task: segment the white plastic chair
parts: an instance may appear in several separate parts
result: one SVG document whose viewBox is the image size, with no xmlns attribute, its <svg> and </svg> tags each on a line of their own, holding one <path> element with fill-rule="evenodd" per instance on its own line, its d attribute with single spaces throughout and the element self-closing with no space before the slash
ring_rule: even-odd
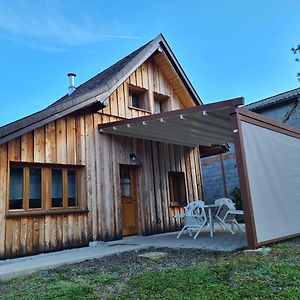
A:
<svg viewBox="0 0 300 300">
<path fill-rule="evenodd" d="M 192 231 L 196 231 L 196 234 L 194 235 L 194 239 L 196 239 L 201 231 L 206 224 L 207 226 L 207 217 L 205 212 L 204 205 L 205 205 L 203 201 L 194 201 L 190 203 L 189 204 L 189 205 L 185 207 L 185 212 L 182 217 L 183 217 L 184 225 L 182 229 L 177 236 L 177 240 L 185 231 L 187 231 L 191 237 Z"/>
<path fill-rule="evenodd" d="M 196 200 L 194 201 L 193 201 L 189 203 L 188 204 L 188 205 L 184 207 L 184 213 L 180 213 L 175 215 L 174 218 L 183 218 L 187 215 L 188 215 L 195 210 L 196 205 L 197 207 L 198 202 L 202 202 L 204 201 Z"/>
<path fill-rule="evenodd" d="M 239 231 L 244 231 L 240 224 L 236 221 L 235 216 L 238 215 L 242 215 L 244 214 L 242 210 L 237 210 L 232 200 L 228 198 L 221 198 L 216 200 L 215 199 L 215 204 L 218 205 L 217 212 L 216 210 L 215 216 L 215 220 L 220 223 L 221 227 L 225 230 L 228 230 L 231 234 L 235 235 L 234 226 L 236 226 L 237 227 Z"/>
</svg>

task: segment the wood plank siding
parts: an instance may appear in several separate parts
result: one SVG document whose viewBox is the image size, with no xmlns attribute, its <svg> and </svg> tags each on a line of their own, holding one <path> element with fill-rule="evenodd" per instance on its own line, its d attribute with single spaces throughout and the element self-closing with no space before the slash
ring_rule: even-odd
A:
<svg viewBox="0 0 300 300">
<path fill-rule="evenodd" d="M 159 55 L 156 59 L 150 58 L 144 63 L 121 85 L 115 90 L 109 98 L 108 106 L 99 112 L 93 113 L 83 110 L 51 122 L 33 131 L 0 146 L 0 258 L 14 257 L 87 245 L 89 241 L 101 240 L 106 241 L 122 238 L 121 202 L 120 189 L 120 165 L 136 165 L 137 183 L 138 226 L 139 234 L 145 235 L 176 230 L 182 225 L 172 217 L 183 208 L 170 206 L 168 172 L 184 172 L 188 202 L 202 197 L 200 166 L 199 162 L 200 156 L 199 149 L 137 139 L 99 134 L 98 124 L 147 115 L 154 113 L 154 101 L 155 95 L 165 96 L 166 110 L 178 109 L 195 105 L 192 100 L 186 97 L 186 90 L 178 94 L 178 82 L 173 88 L 171 80 L 173 71 Z M 36 214 L 28 212 L 13 214 L 8 210 L 9 172 L 11 162 L 22 163 L 37 163 L 51 165 L 81 166 L 79 176 L 80 209 L 69 210 L 57 210 L 57 213 L 46 213 Z M 130 102 L 129 89 L 133 86 L 143 89 L 147 92 L 148 109 L 135 109 Z M 130 152 L 137 156 L 134 161 L 130 158 Z M 45 187 L 46 191 L 51 187 Z"/>
</svg>

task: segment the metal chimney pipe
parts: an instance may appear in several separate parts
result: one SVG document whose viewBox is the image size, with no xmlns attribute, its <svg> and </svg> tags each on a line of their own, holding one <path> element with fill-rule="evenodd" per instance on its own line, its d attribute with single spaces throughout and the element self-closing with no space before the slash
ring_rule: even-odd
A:
<svg viewBox="0 0 300 300">
<path fill-rule="evenodd" d="M 68 73 L 67 75 L 69 78 L 69 84 L 68 91 L 68 95 L 71 95 L 75 90 L 76 89 L 75 84 L 75 80 L 76 74 L 74 73 Z"/>
</svg>

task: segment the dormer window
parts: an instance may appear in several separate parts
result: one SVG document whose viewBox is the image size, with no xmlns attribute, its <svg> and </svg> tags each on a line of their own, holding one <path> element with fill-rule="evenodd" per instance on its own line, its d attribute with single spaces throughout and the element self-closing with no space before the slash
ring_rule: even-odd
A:
<svg viewBox="0 0 300 300">
<path fill-rule="evenodd" d="M 160 113 L 163 111 L 162 106 L 162 102 L 160 100 L 156 99 L 154 99 L 154 112 L 155 114 Z"/>
<path fill-rule="evenodd" d="M 156 93 L 154 93 L 154 112 L 155 114 L 164 112 L 168 111 L 167 107 L 168 105 L 168 101 L 169 97 L 168 96 Z"/>
<path fill-rule="evenodd" d="M 131 102 L 133 107 L 139 108 L 143 108 L 144 105 L 143 104 L 142 94 L 134 92 L 130 93 Z"/>
<path fill-rule="evenodd" d="M 145 110 L 149 110 L 148 99 L 148 93 L 146 89 L 145 89 L 130 85 L 129 88 L 129 105 L 133 108 L 135 108 Z"/>
</svg>

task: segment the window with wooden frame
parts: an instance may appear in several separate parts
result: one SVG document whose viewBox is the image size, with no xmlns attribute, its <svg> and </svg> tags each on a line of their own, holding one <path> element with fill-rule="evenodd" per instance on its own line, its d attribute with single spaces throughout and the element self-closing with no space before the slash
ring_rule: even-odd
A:
<svg viewBox="0 0 300 300">
<path fill-rule="evenodd" d="M 185 178 L 184 172 L 169 172 L 168 174 L 169 186 L 170 202 L 171 206 L 185 206 L 187 203 L 186 191 Z"/>
<path fill-rule="evenodd" d="M 168 101 L 169 97 L 165 95 L 159 94 L 155 92 L 153 93 L 154 97 L 154 112 L 155 114 L 164 112 L 168 111 Z"/>
<path fill-rule="evenodd" d="M 63 179 L 63 170 L 61 169 L 52 169 L 51 172 L 51 208 L 62 208 L 66 205 L 64 205 L 65 199 L 63 191 L 64 180 Z"/>
<path fill-rule="evenodd" d="M 24 183 L 23 185 L 24 179 L 24 169 L 21 167 L 11 167 L 10 170 L 10 178 L 9 199 L 9 209 L 23 209 L 24 205 L 23 203 L 24 193 Z"/>
<path fill-rule="evenodd" d="M 29 175 L 29 180 L 28 203 L 28 208 L 31 209 L 41 209 L 42 207 L 42 169 L 40 168 L 32 168 L 28 167 L 27 169 L 29 174 L 25 176 L 27 177 Z"/>
<path fill-rule="evenodd" d="M 129 94 L 129 106 L 133 108 L 140 109 L 144 110 L 149 111 L 148 95 L 148 91 L 145 89 L 141 88 L 131 85 L 128 86 Z"/>
<path fill-rule="evenodd" d="M 68 169 L 64 168 L 62 169 L 58 169 L 54 168 L 56 169 L 52 169 L 51 180 L 52 181 L 51 185 L 52 189 L 51 196 L 51 209 L 63 208 L 78 207 L 78 194 L 77 189 L 78 191 L 77 177 L 76 170 Z"/>
<path fill-rule="evenodd" d="M 9 210 L 18 210 L 41 209 L 42 207 L 42 177 L 40 168 L 30 167 L 12 166 L 10 169 L 10 177 L 9 200 Z"/>
<path fill-rule="evenodd" d="M 48 166 L 34 165 L 21 165 L 11 164 L 10 167 L 9 190 L 8 203 L 8 211 L 28 212 L 29 211 L 47 211 L 63 209 L 70 209 L 79 208 L 78 189 L 79 189 L 78 180 L 78 176 L 79 168 L 56 166 L 52 168 Z"/>
</svg>

